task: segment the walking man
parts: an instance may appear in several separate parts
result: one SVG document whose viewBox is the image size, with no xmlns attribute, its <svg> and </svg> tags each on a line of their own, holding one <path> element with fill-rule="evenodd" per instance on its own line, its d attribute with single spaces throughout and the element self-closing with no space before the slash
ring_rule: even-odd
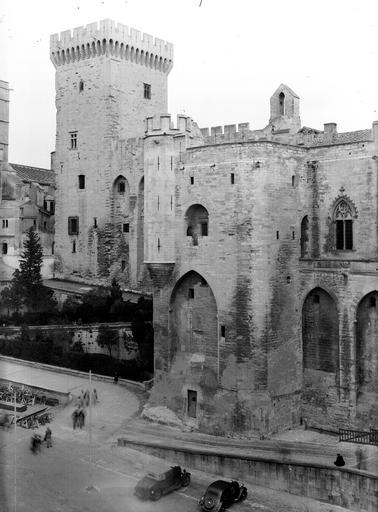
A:
<svg viewBox="0 0 378 512">
<path fill-rule="evenodd" d="M 46 442 L 47 448 L 52 447 L 52 432 L 50 428 L 48 427 L 47 426 L 44 439 Z"/>
</svg>

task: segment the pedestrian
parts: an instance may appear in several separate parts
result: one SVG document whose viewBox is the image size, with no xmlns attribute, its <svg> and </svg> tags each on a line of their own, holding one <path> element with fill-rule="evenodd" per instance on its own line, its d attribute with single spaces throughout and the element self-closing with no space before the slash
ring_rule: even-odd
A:
<svg viewBox="0 0 378 512">
<path fill-rule="evenodd" d="M 115 372 L 114 377 L 114 383 L 117 384 L 118 382 L 118 374 L 119 373 Z"/>
<path fill-rule="evenodd" d="M 81 409 L 79 413 L 79 425 L 82 430 L 83 425 L 84 427 L 85 421 L 85 413 L 84 409 Z"/>
<path fill-rule="evenodd" d="M 97 392 L 95 387 L 92 394 L 93 398 L 93 403 L 95 406 L 98 400 L 98 397 Z"/>
<path fill-rule="evenodd" d="M 52 432 L 50 428 L 48 427 L 47 426 L 45 434 L 44 439 L 46 442 L 46 444 L 47 448 L 52 447 Z"/>
<path fill-rule="evenodd" d="M 337 454 L 336 460 L 334 461 L 334 465 L 340 467 L 345 465 L 345 462 L 343 458 L 340 454 Z"/>
<path fill-rule="evenodd" d="M 72 414 L 73 426 L 74 431 L 76 427 L 78 422 L 78 409 L 75 409 Z"/>
<path fill-rule="evenodd" d="M 86 390 L 84 396 L 84 405 L 87 406 L 89 405 L 89 399 L 90 397 L 89 390 Z"/>
<path fill-rule="evenodd" d="M 356 451 L 356 457 L 357 465 L 357 469 L 365 469 L 364 454 L 362 448 L 359 446 Z"/>
</svg>

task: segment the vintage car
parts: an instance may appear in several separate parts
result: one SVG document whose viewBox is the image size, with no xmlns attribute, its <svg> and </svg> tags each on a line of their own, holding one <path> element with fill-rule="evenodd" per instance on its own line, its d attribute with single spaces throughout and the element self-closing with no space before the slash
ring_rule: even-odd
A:
<svg viewBox="0 0 378 512">
<path fill-rule="evenodd" d="M 236 481 L 230 481 L 218 480 L 209 485 L 204 495 L 199 501 L 202 511 L 209 512 L 218 512 L 222 511 L 234 503 L 244 500 L 247 496 L 247 489 L 244 485 L 240 484 Z"/>
<path fill-rule="evenodd" d="M 182 470 L 180 466 L 175 466 L 170 469 L 160 474 L 153 473 L 149 473 L 140 480 L 136 485 L 134 494 L 142 499 L 149 499 L 155 501 L 159 500 L 162 495 L 166 494 L 182 487 L 188 486 L 190 483 L 190 476 L 191 474 L 184 469 Z"/>
</svg>

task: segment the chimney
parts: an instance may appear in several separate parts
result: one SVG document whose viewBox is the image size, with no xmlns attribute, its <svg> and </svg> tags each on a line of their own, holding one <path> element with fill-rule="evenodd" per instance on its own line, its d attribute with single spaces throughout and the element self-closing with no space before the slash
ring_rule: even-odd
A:
<svg viewBox="0 0 378 512">
<path fill-rule="evenodd" d="M 331 137 L 336 134 L 337 134 L 337 124 L 335 123 L 325 123 L 324 126 L 324 134 L 327 136 Z"/>
</svg>

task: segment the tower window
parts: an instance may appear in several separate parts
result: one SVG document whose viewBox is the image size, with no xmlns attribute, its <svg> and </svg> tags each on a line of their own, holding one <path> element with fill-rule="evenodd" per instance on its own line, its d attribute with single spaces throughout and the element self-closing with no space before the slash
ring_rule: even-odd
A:
<svg viewBox="0 0 378 512">
<path fill-rule="evenodd" d="M 79 232 L 79 217 L 69 217 L 68 220 L 68 234 L 71 235 L 77 235 Z"/>
<path fill-rule="evenodd" d="M 75 239 L 72 243 L 72 253 L 76 253 L 76 242 Z"/>
<path fill-rule="evenodd" d="M 93 227 L 96 228 L 97 228 L 97 218 L 95 218 L 97 217 L 93 218 Z"/>
<path fill-rule="evenodd" d="M 336 247 L 337 250 L 353 250 L 353 219 L 352 221 L 353 214 L 351 206 L 348 202 L 343 199 L 337 205 L 334 212 L 335 229 Z"/>
<path fill-rule="evenodd" d="M 124 181 L 120 181 L 118 184 L 118 192 L 120 193 L 124 193 L 125 191 L 125 183 Z"/>
<path fill-rule="evenodd" d="M 83 80 L 80 80 L 79 85 L 79 92 L 82 92 L 84 89 L 84 84 Z"/>
<path fill-rule="evenodd" d="M 146 83 L 144 83 L 144 98 L 147 99 L 151 99 L 151 85 Z"/>
<path fill-rule="evenodd" d="M 235 182 L 235 177 L 234 173 L 231 173 L 230 178 L 231 184 L 234 184 Z"/>
<path fill-rule="evenodd" d="M 208 236 L 208 226 L 207 222 L 202 222 L 201 225 L 201 235 L 204 236 Z"/>
<path fill-rule="evenodd" d="M 194 299 L 194 288 L 189 288 L 188 291 L 188 299 Z"/>
<path fill-rule="evenodd" d="M 77 149 L 77 131 L 73 132 L 70 132 L 70 148 L 73 149 Z"/>
<path fill-rule="evenodd" d="M 194 183 L 194 178 L 192 175 L 190 178 L 190 184 L 193 185 Z"/>
<path fill-rule="evenodd" d="M 293 175 L 292 178 L 292 187 L 295 187 L 295 175 Z"/>
<path fill-rule="evenodd" d="M 221 325 L 220 328 L 220 332 L 221 338 L 225 338 L 226 330 L 226 329 L 225 325 Z"/>
<path fill-rule="evenodd" d="M 8 252 L 8 244 L 4 242 L 2 245 L 2 254 L 7 254 Z"/>
<path fill-rule="evenodd" d="M 129 233 L 129 223 L 124 223 L 123 226 L 123 232 L 125 233 Z"/>
<path fill-rule="evenodd" d="M 279 115 L 284 115 L 285 113 L 285 95 L 282 91 L 279 95 Z"/>
<path fill-rule="evenodd" d="M 279 237 L 279 231 L 276 231 L 276 238 L 278 241 Z"/>
<path fill-rule="evenodd" d="M 78 181 L 79 189 L 85 189 L 85 175 L 79 175 L 78 177 Z"/>
<path fill-rule="evenodd" d="M 8 228 L 8 219 L 3 219 L 2 222 L 2 227 L 4 228 Z"/>
</svg>

